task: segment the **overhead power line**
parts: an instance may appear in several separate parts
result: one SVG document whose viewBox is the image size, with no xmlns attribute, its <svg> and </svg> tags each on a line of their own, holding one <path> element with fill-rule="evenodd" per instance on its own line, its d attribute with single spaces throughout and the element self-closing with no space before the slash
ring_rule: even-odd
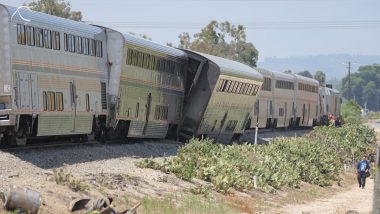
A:
<svg viewBox="0 0 380 214">
<path fill-rule="evenodd" d="M 247 29 L 266 29 L 270 30 L 287 29 L 333 29 L 380 29 L 380 20 L 363 20 L 359 21 L 308 21 L 302 22 L 290 21 L 286 21 L 278 22 L 280 21 L 257 22 L 250 22 L 238 23 L 243 25 Z M 192 22 L 116 22 L 88 21 L 88 23 L 93 24 L 101 25 L 109 27 L 120 28 L 150 28 L 173 29 L 200 29 L 206 26 L 208 23 Z"/>
</svg>

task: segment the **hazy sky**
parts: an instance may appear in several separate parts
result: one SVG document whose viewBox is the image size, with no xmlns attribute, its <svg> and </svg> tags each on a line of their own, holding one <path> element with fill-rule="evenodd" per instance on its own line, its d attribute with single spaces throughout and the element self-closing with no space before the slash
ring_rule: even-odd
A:
<svg viewBox="0 0 380 214">
<path fill-rule="evenodd" d="M 91 0 L 70 0 L 72 10 L 81 10 L 83 15 L 83 20 L 111 27 L 125 33 L 132 32 L 149 35 L 153 41 L 163 44 L 167 42 L 178 44 L 178 35 L 183 32 L 188 32 L 192 35 L 212 20 L 223 21 L 229 21 L 235 24 L 242 24 L 247 27 L 247 40 L 253 43 L 259 51 L 260 60 L 270 57 L 285 57 L 305 55 L 331 54 L 336 53 L 374 55 L 380 55 L 380 0 Z M 0 3 L 17 6 L 31 1 L 19 0 L 0 0 Z"/>
</svg>

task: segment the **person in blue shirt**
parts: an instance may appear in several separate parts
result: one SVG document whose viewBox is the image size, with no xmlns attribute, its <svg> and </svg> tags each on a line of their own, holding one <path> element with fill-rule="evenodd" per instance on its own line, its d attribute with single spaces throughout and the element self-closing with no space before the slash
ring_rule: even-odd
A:
<svg viewBox="0 0 380 214">
<path fill-rule="evenodd" d="M 359 185 L 359 188 L 363 188 L 364 190 L 365 186 L 366 178 L 368 177 L 369 173 L 370 165 L 368 161 L 366 156 L 363 156 L 362 160 L 358 162 L 357 167 L 357 177 Z"/>
</svg>

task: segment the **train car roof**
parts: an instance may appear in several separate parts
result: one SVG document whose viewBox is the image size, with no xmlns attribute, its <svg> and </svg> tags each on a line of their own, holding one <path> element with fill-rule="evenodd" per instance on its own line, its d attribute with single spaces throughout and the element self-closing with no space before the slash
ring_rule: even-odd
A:
<svg viewBox="0 0 380 214">
<path fill-rule="evenodd" d="M 297 74 L 293 74 L 298 80 L 302 80 L 304 82 L 313 83 L 319 85 L 319 82 L 317 80 L 310 78 L 302 76 Z"/>
<path fill-rule="evenodd" d="M 272 78 L 273 72 L 263 68 L 258 67 L 254 67 L 254 69 L 255 69 L 259 72 L 264 76 L 267 77 Z"/>
<path fill-rule="evenodd" d="M 32 11 L 25 8 L 18 8 L 6 5 L 0 4 L 0 6 L 4 7 L 8 10 L 9 14 L 9 19 L 11 19 L 24 24 L 33 26 L 38 25 L 37 27 L 43 25 L 49 26 L 53 26 L 57 28 L 69 29 L 78 33 L 79 34 L 97 34 L 102 32 L 101 28 L 84 23 L 63 18 L 47 14 L 35 11 Z M 22 17 L 25 19 L 30 20 L 30 22 L 23 20 Z"/>
<path fill-rule="evenodd" d="M 263 81 L 263 77 L 258 71 L 251 67 L 242 63 L 237 62 L 232 60 L 230 60 L 215 56 L 203 53 L 190 50 L 186 50 L 186 51 L 197 54 L 211 61 L 217 65 L 220 69 L 222 74 L 225 73 L 229 75 L 242 77 L 254 79 L 261 81 Z"/>
<path fill-rule="evenodd" d="M 161 45 L 145 39 L 136 37 L 132 35 L 128 34 L 124 34 L 126 44 L 130 44 L 134 46 L 136 46 L 143 49 L 154 50 L 152 51 L 156 52 L 176 58 L 187 59 L 187 56 L 185 52 L 181 50 L 177 49 L 167 46 Z"/>
<path fill-rule="evenodd" d="M 280 72 L 273 72 L 274 79 L 279 79 L 289 81 L 294 81 L 295 77 L 291 74 Z"/>
</svg>

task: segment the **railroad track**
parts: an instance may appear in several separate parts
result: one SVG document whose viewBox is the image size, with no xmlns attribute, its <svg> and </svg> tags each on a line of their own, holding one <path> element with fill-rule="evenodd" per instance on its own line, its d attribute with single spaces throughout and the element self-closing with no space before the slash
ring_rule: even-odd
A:
<svg viewBox="0 0 380 214">
<path fill-rule="evenodd" d="M 54 140 L 43 139 L 39 140 L 35 139 L 32 142 L 22 146 L 4 148 L 0 150 L 3 151 L 10 151 L 8 152 L 16 151 L 31 150 L 36 149 L 55 148 L 75 146 L 88 146 L 101 145 L 108 144 L 106 145 L 119 144 L 144 143 L 148 142 L 152 143 L 153 142 L 173 144 L 183 144 L 179 141 L 165 140 L 139 139 L 135 139 L 119 140 L 118 139 L 110 140 L 104 143 L 91 139 L 86 142 L 73 142 L 68 139 L 52 139 Z M 259 129 L 258 137 L 265 140 L 269 140 L 270 138 L 279 137 L 293 137 L 294 135 L 299 136 L 311 130 L 311 128 L 305 128 L 301 129 Z M 250 137 L 254 136 L 255 129 L 249 129 L 243 134 Z M 246 136 L 244 140 L 247 140 Z"/>
</svg>

